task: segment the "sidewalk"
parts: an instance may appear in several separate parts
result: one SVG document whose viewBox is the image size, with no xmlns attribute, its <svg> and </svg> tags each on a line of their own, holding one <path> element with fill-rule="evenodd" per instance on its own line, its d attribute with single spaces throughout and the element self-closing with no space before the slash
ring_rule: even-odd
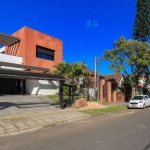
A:
<svg viewBox="0 0 150 150">
<path fill-rule="evenodd" d="M 45 128 L 43 127 L 48 127 L 64 123 L 69 122 L 80 120 L 91 116 L 89 115 L 81 112 L 79 111 L 83 109 L 69 108 L 67 108 L 62 110 L 60 109 L 50 110 L 40 111 L 30 112 L 26 112 L 7 114 L 1 114 L 0 117 L 0 137 L 14 134 L 23 132 L 30 131 L 34 129 Z M 111 103 L 103 105 L 102 105 L 98 108 L 104 108 L 119 105 L 125 105 L 126 103 L 127 102 L 123 102 L 119 103 Z M 88 109 L 90 108 L 85 108 Z"/>
<path fill-rule="evenodd" d="M 47 111 L 33 112 L 18 114 L 14 114 L 0 115 L 0 137 L 3 136 L 21 132 L 27 131 L 35 129 L 43 128 L 44 127 L 48 127 L 64 123 L 78 120 L 89 117 L 89 115 L 79 112 L 76 109 L 72 108 L 66 108 L 68 109 L 60 110 L 53 110 Z"/>
</svg>

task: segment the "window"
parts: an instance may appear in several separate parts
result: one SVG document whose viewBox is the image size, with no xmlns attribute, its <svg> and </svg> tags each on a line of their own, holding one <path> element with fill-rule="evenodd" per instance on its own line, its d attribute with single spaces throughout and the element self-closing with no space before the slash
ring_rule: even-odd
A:
<svg viewBox="0 0 150 150">
<path fill-rule="evenodd" d="M 54 60 L 55 51 L 51 49 L 45 48 L 40 46 L 36 46 L 36 57 L 49 60 Z"/>
</svg>

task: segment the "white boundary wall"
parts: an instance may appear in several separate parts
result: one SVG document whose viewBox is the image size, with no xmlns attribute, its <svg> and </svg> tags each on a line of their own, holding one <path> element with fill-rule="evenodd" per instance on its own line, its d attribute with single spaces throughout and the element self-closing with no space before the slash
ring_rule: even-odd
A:
<svg viewBox="0 0 150 150">
<path fill-rule="evenodd" d="M 27 94 L 38 95 L 51 95 L 58 94 L 59 90 L 58 86 L 58 82 L 57 81 L 45 80 L 40 80 L 26 79 L 26 92 Z"/>
<path fill-rule="evenodd" d="M 89 94 L 90 96 L 94 96 L 94 88 L 89 88 Z M 86 91 L 84 92 L 86 93 L 87 92 L 87 88 L 81 88 Z"/>
<path fill-rule="evenodd" d="M 5 46 L 1 48 L 0 49 L 0 53 L 4 52 L 5 50 Z"/>
<path fill-rule="evenodd" d="M 5 62 L 18 64 L 22 64 L 23 62 L 23 58 L 21 57 L 9 55 L 3 54 L 0 53 L 0 61 Z M 23 70 L 20 68 L 8 67 L 2 66 L 0 67 L 3 68 L 12 69 L 19 70 Z"/>
</svg>

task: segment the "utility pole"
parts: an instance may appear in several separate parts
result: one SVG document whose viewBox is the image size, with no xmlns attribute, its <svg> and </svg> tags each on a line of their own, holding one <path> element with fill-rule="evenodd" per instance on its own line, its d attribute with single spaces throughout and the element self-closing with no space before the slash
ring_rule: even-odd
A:
<svg viewBox="0 0 150 150">
<path fill-rule="evenodd" d="M 99 102 L 100 98 L 100 94 L 99 93 L 100 89 L 99 85 L 100 86 L 99 82 L 100 82 L 99 74 L 100 66 L 100 58 L 98 55 L 96 58 L 95 56 L 94 67 L 95 71 L 94 76 L 94 97 L 95 101 L 97 99 Z"/>
<path fill-rule="evenodd" d="M 96 58 L 95 56 L 94 63 L 94 71 L 95 69 L 94 74 L 94 100 L 96 100 L 96 68 L 97 70 L 96 65 Z"/>
<path fill-rule="evenodd" d="M 100 99 L 100 93 L 99 95 L 100 91 L 100 82 L 99 84 L 100 80 L 99 76 L 100 64 L 100 57 L 98 55 L 97 60 L 97 101 L 101 100 Z"/>
</svg>

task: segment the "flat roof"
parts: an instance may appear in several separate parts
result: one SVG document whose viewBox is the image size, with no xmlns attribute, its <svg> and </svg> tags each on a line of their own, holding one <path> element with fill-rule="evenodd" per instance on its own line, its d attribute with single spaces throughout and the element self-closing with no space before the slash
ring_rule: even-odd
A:
<svg viewBox="0 0 150 150">
<path fill-rule="evenodd" d="M 10 35 L 5 34 L 0 32 L 0 44 L 3 44 L 5 46 L 9 46 L 14 44 L 20 41 L 20 38 L 15 37 Z"/>
<path fill-rule="evenodd" d="M 51 74 L 47 73 L 42 73 L 34 72 L 26 71 L 16 70 L 12 70 L 8 69 L 0 68 L 0 76 L 1 78 L 5 78 L 20 79 L 31 79 L 42 80 L 46 80 L 61 81 L 65 81 L 66 79 L 64 76 L 60 75 Z"/>
<path fill-rule="evenodd" d="M 65 81 L 66 79 L 64 76 L 60 75 L 52 74 L 48 73 L 49 69 L 45 68 L 42 68 L 33 66 L 29 66 L 18 64 L 3 62 L 0 61 L 0 66 L 11 67 L 16 67 L 13 69 L 0 68 L 0 77 L 7 78 L 15 78 L 30 79 L 47 80 L 62 81 L 60 80 Z M 15 68 L 21 68 L 26 70 L 15 70 Z M 30 70 L 42 71 L 44 72 L 33 72 Z"/>
</svg>

